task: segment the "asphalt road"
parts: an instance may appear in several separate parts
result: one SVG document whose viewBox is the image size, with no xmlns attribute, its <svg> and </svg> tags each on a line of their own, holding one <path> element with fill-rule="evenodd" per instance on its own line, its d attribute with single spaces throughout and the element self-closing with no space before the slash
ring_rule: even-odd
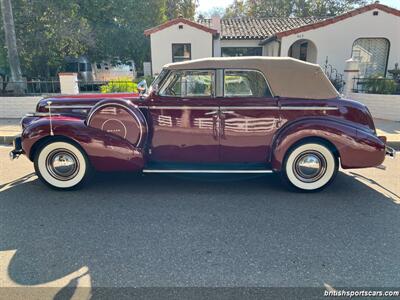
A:
<svg viewBox="0 0 400 300">
<path fill-rule="evenodd" d="M 55 295 L 64 295 L 60 288 L 67 286 L 89 287 L 87 293 L 96 287 L 247 287 L 400 287 L 400 159 L 385 161 L 386 171 L 374 168 L 341 172 L 332 186 L 320 193 L 308 194 L 288 192 L 275 175 L 259 176 L 189 176 L 117 174 L 99 175 L 92 184 L 79 191 L 59 192 L 48 189 L 34 176 L 32 164 L 24 157 L 12 162 L 6 157 L 10 148 L 0 147 L 0 287 L 53 286 Z"/>
</svg>

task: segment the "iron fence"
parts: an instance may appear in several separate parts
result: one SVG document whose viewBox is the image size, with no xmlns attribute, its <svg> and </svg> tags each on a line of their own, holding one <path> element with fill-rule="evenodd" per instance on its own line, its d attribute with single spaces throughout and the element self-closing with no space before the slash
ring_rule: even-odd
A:
<svg viewBox="0 0 400 300">
<path fill-rule="evenodd" d="M 132 92 L 135 85 L 134 81 L 128 80 L 118 80 L 104 81 L 99 80 L 95 81 L 77 81 L 80 94 L 81 93 L 95 93 L 108 92 L 112 93 L 117 92 Z M 106 87 L 105 88 L 104 91 L 102 91 L 102 87 Z"/>
<path fill-rule="evenodd" d="M 332 65 L 328 63 L 328 57 L 326 57 L 326 59 L 324 67 L 324 72 L 334 86 L 339 92 L 343 92 L 345 82 L 343 78 L 343 74 L 339 73 L 337 69 L 332 66 Z"/>
<path fill-rule="evenodd" d="M 57 94 L 60 93 L 60 84 L 59 80 L 33 80 L 29 81 L 0 81 L 0 95 L 4 96 L 8 96 L 21 95 L 21 93 L 18 93 L 18 90 L 22 90 L 22 94 L 27 95 Z"/>
<path fill-rule="evenodd" d="M 360 93 L 383 94 L 393 94 L 400 95 L 400 82 L 394 80 L 389 78 L 379 77 L 366 78 L 358 77 L 353 77 L 353 87 L 352 91 L 356 93 Z"/>
<path fill-rule="evenodd" d="M 57 94 L 61 93 L 60 84 L 60 80 L 41 80 L 19 81 L 0 81 L 0 96 L 18 96 L 22 94 L 27 95 Z M 80 80 L 77 82 L 80 93 L 101 93 L 101 86 L 107 86 L 107 92 L 114 93 L 112 92 L 132 91 L 135 85 L 133 81 L 128 80 L 98 81 L 82 81 Z M 17 90 L 22 90 L 22 92 L 18 93 Z"/>
</svg>

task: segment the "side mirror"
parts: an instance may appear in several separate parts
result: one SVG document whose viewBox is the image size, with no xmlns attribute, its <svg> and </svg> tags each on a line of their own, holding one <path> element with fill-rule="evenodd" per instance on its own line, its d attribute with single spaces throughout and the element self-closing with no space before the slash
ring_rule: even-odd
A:
<svg viewBox="0 0 400 300">
<path fill-rule="evenodd" d="M 159 88 L 158 84 L 154 84 L 151 88 L 151 92 L 155 95 L 157 95 L 159 90 Z"/>
<path fill-rule="evenodd" d="M 137 86 L 138 90 L 140 95 L 144 95 L 147 94 L 148 88 L 146 80 L 143 80 L 139 82 Z"/>
</svg>

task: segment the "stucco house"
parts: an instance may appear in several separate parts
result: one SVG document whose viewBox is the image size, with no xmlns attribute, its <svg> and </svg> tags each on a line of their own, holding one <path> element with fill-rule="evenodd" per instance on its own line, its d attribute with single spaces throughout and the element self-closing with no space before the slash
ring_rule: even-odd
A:
<svg viewBox="0 0 400 300">
<path fill-rule="evenodd" d="M 327 18 L 269 18 L 265 19 L 249 18 L 222 19 L 216 18 L 199 20 L 196 22 L 181 18 L 174 19 L 144 32 L 150 38 L 151 46 L 152 74 L 157 75 L 165 64 L 173 62 L 212 56 L 247 56 L 251 55 L 274 56 L 288 56 L 318 64 L 322 66 L 329 65 L 339 73 L 343 73 L 346 60 L 352 57 L 360 62 L 360 76 L 368 76 L 376 74 L 386 75 L 388 69 L 393 69 L 396 63 L 400 63 L 400 11 L 376 2 L 335 17 Z"/>
</svg>

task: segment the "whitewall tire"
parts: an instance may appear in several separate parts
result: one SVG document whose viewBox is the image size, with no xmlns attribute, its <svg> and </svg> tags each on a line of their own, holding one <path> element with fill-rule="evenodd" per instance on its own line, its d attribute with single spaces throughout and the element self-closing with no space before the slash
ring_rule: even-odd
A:
<svg viewBox="0 0 400 300">
<path fill-rule="evenodd" d="M 283 168 L 281 173 L 285 182 L 289 183 L 293 187 L 299 190 L 306 191 L 316 191 L 325 187 L 331 183 L 337 174 L 338 168 L 338 159 L 328 147 L 322 143 L 316 142 L 309 142 L 298 145 L 290 150 L 285 157 Z"/>
<path fill-rule="evenodd" d="M 71 189 L 79 186 L 86 181 L 89 176 L 90 170 L 90 165 L 85 153 L 79 147 L 68 141 L 50 141 L 39 148 L 36 152 L 34 159 L 34 165 L 36 173 L 40 179 L 52 188 L 61 189 Z"/>
</svg>

